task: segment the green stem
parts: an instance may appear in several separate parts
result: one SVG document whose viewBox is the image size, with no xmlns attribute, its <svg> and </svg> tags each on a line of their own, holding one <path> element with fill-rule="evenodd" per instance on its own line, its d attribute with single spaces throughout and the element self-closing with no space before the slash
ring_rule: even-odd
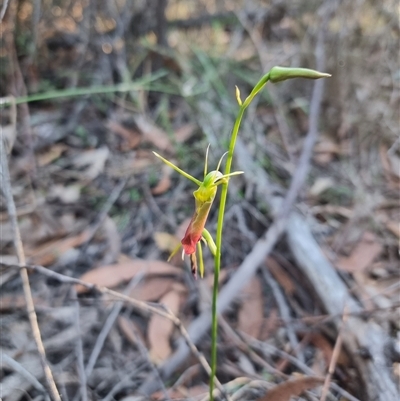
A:
<svg viewBox="0 0 400 401">
<path fill-rule="evenodd" d="M 219 277 L 221 261 L 221 253 L 222 237 L 224 217 L 229 181 L 227 183 L 222 185 L 220 204 L 218 216 L 216 239 L 216 252 L 214 260 L 215 269 L 214 274 L 214 278 L 212 304 L 212 329 L 211 358 L 211 373 L 209 391 L 210 389 L 210 401 L 214 400 L 213 394 L 214 386 L 214 381 L 216 376 L 217 358 L 217 339 L 218 327 L 217 304 Z M 250 94 L 240 107 L 238 114 L 233 127 L 224 175 L 230 174 L 234 151 L 237 137 L 243 116 L 246 109 L 257 94 L 269 80 L 269 73 L 266 73 L 255 86 Z"/>
</svg>

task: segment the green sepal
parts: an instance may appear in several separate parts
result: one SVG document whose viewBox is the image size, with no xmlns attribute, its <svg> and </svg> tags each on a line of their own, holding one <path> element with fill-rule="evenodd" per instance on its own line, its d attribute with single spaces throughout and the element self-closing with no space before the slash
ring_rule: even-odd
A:
<svg viewBox="0 0 400 401">
<path fill-rule="evenodd" d="M 217 250 L 216 245 L 211 235 L 208 231 L 208 230 L 204 228 L 202 232 L 202 236 L 206 242 L 213 256 L 215 256 Z"/>
<path fill-rule="evenodd" d="M 204 276 L 204 263 L 202 251 L 201 241 L 200 240 L 197 244 L 197 250 L 199 257 L 199 268 L 200 278 L 203 278 Z"/>
</svg>

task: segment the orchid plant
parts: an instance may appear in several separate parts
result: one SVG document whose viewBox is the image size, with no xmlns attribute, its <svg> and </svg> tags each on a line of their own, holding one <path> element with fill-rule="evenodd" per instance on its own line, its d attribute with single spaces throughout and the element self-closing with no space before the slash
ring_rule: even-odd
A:
<svg viewBox="0 0 400 401">
<path fill-rule="evenodd" d="M 183 254 L 189 255 L 192 273 L 196 279 L 198 270 L 196 250 L 199 256 L 199 265 L 200 277 L 204 276 L 204 264 L 202 255 L 201 240 L 205 241 L 214 257 L 214 276 L 212 310 L 211 374 L 209 387 L 210 393 L 210 401 L 214 401 L 214 382 L 216 374 L 217 356 L 217 330 L 218 326 L 217 313 L 217 303 L 219 276 L 221 259 L 221 252 L 223 225 L 229 178 L 243 173 L 242 171 L 230 172 L 238 133 L 245 110 L 268 81 L 275 83 L 294 78 L 301 78 L 316 79 L 330 77 L 330 74 L 319 72 L 315 70 L 300 68 L 289 68 L 276 66 L 263 76 L 255 86 L 247 98 L 242 102 L 239 88 L 236 86 L 236 97 L 239 107 L 238 113 L 233 128 L 228 151 L 221 157 L 216 170 L 207 172 L 209 146 L 207 147 L 203 181 L 198 180 L 158 154 L 153 152 L 160 159 L 176 171 L 196 184 L 199 188 L 193 192 L 195 200 L 195 211 L 180 245 L 171 255 L 170 258 L 183 246 Z M 219 186 L 222 187 L 217 226 L 216 243 L 205 227 L 207 219 Z M 227 160 L 224 173 L 219 171 L 223 158 L 227 154 Z"/>
</svg>

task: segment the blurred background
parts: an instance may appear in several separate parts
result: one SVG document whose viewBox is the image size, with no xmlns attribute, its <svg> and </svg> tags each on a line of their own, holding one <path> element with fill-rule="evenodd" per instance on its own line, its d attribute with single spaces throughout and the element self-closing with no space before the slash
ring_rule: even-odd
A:
<svg viewBox="0 0 400 401">
<path fill-rule="evenodd" d="M 372 400 L 362 362 L 366 360 L 398 382 L 400 377 L 399 266 L 400 211 L 399 206 L 400 162 L 399 117 L 400 83 L 399 44 L 399 3 L 394 0 L 321 1 L 151 0 L 32 0 L 3 0 L 0 51 L 0 118 L 2 137 L 7 147 L 12 188 L 27 263 L 117 290 L 139 300 L 167 305 L 187 327 L 209 306 L 213 272 L 212 256 L 205 248 L 206 279 L 193 281 L 187 262 L 175 256 L 169 265 L 165 260 L 181 239 L 194 210 L 193 183 L 180 176 L 152 156 L 154 150 L 201 180 L 207 144 L 211 144 L 209 166 L 212 170 L 226 150 L 236 113 L 235 84 L 245 98 L 260 78 L 274 66 L 316 68 L 318 58 L 333 77 L 325 80 L 318 125 L 320 132 L 309 163 L 310 171 L 294 205 L 333 271 L 359 307 L 360 316 L 379 327 L 385 338 L 385 361 L 372 361 L 364 347 L 343 348 L 332 377 L 339 387 L 360 400 Z M 195 357 L 187 359 L 183 367 L 164 369 L 156 381 L 159 392 L 143 390 L 149 374 L 167 362 L 176 349 L 180 335 L 171 322 L 156 315 L 146 315 L 101 293 L 89 292 L 33 272 L 30 279 L 44 345 L 57 383 L 64 400 L 138 400 L 143 391 L 154 399 L 202 399 L 207 391 L 208 379 Z M 286 237 L 282 238 L 223 318 L 220 341 L 218 377 L 223 384 L 245 377 L 239 399 L 260 400 L 267 387 L 298 372 L 325 377 L 339 331 L 329 308 L 319 295 L 315 282 L 303 272 Z M 300 153 L 309 128 L 309 110 L 314 81 L 299 79 L 267 85 L 246 112 L 234 167 L 245 172 L 231 181 L 223 243 L 221 286 L 229 279 L 273 221 L 271 198 L 284 196 L 297 169 Z M 5 197 L 0 197 L 0 260 L 3 265 L 0 282 L 0 350 L 23 370 L 7 363 L 0 364 L 1 397 L 5 401 L 46 400 L 45 392 L 20 371 L 29 371 L 39 383 L 45 383 L 31 334 L 18 270 L 4 267 L 17 263 Z M 214 205 L 206 227 L 215 235 L 218 205 Z M 199 347 L 208 360 L 211 348 L 208 330 Z M 332 390 L 331 399 L 346 400 L 344 393 Z M 337 289 L 333 283 L 323 291 L 334 294 Z M 320 399 L 311 392 L 298 399 Z M 247 387 L 251 380 L 267 383 Z M 303 371 L 288 355 L 301 363 Z"/>
</svg>

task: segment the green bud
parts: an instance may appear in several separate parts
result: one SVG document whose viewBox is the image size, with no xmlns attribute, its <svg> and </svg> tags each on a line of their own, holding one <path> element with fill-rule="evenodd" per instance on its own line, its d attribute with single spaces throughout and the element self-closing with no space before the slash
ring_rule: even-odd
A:
<svg viewBox="0 0 400 401">
<path fill-rule="evenodd" d="M 269 78 L 271 82 L 275 83 L 289 79 L 296 78 L 300 78 L 317 79 L 322 78 L 331 77 L 331 74 L 323 73 L 315 70 L 303 68 L 289 68 L 285 67 L 275 66 L 270 70 L 269 74 Z"/>
</svg>

